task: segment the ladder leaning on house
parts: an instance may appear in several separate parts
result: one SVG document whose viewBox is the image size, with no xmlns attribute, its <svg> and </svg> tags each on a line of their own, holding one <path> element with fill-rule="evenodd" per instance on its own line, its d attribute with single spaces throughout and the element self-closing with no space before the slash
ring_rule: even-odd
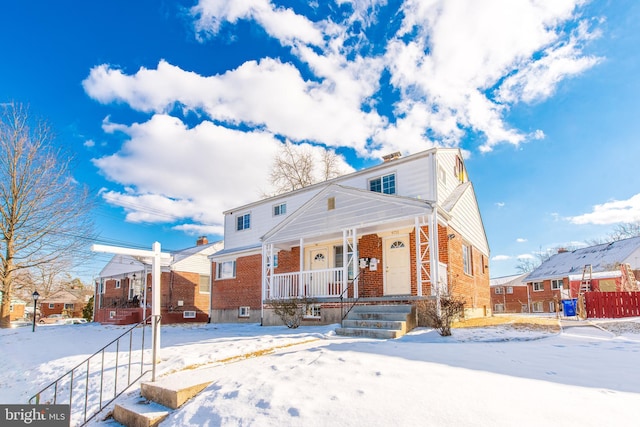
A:
<svg viewBox="0 0 640 427">
<path fill-rule="evenodd" d="M 631 268 L 630 264 L 621 264 L 620 266 L 622 275 L 621 284 L 621 291 L 638 291 L 638 284 L 636 280 L 635 276 Z"/>
<path fill-rule="evenodd" d="M 585 293 L 591 291 L 592 275 L 592 264 L 588 264 L 583 267 L 583 272 L 578 291 L 577 307 L 576 308 L 577 314 L 580 319 L 586 319 L 587 317 L 585 295 Z"/>
</svg>

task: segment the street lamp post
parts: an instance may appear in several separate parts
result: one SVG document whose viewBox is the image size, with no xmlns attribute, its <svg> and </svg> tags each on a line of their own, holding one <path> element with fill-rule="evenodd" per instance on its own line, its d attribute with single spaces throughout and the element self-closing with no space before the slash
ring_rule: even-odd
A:
<svg viewBox="0 0 640 427">
<path fill-rule="evenodd" d="M 40 295 L 39 294 L 36 289 L 36 291 L 33 292 L 32 296 L 34 301 L 33 320 L 32 332 L 35 332 L 36 320 L 36 306 L 37 300 L 38 300 Z"/>
</svg>

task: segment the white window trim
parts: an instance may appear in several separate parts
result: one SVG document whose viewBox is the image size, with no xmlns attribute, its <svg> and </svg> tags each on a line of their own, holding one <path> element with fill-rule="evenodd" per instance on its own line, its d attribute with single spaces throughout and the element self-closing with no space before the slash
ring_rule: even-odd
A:
<svg viewBox="0 0 640 427">
<path fill-rule="evenodd" d="M 303 318 L 308 319 L 321 319 L 321 305 L 319 304 L 310 304 L 306 306 L 305 313 L 303 317 Z"/>
<path fill-rule="evenodd" d="M 464 242 L 462 246 L 463 270 L 464 273 L 469 276 L 473 276 L 473 259 L 472 252 L 473 254 L 472 246 Z"/>
<path fill-rule="evenodd" d="M 240 306 L 238 310 L 238 317 L 243 318 L 249 318 L 250 316 L 250 307 L 248 306 Z"/>
<path fill-rule="evenodd" d="M 272 206 L 272 214 L 274 217 L 277 216 L 283 216 L 287 214 L 287 203 L 285 202 L 281 202 L 283 203 L 279 203 Z M 276 213 L 276 209 L 278 209 L 279 213 Z M 284 207 L 284 210 L 281 208 Z"/>
<path fill-rule="evenodd" d="M 383 194 L 395 195 L 399 194 L 398 189 L 398 184 L 397 175 L 395 171 L 393 172 L 387 173 L 369 178 L 367 181 L 367 188 L 370 192 L 374 190 L 371 190 L 371 182 L 375 180 L 380 180 L 381 189 L 382 190 L 378 193 Z M 394 176 L 394 192 L 392 193 L 384 193 L 383 182 L 383 177 Z"/>
<path fill-rule="evenodd" d="M 500 295 L 503 294 L 503 288 L 502 286 L 498 286 L 493 289 L 495 289 L 495 293 L 496 295 Z"/>
<path fill-rule="evenodd" d="M 237 263 L 235 259 L 230 259 L 232 260 L 228 260 L 220 261 L 216 262 L 215 280 L 224 280 L 235 279 L 237 274 Z M 220 272 L 221 265 L 225 264 L 226 263 L 233 263 L 233 269 L 232 276 L 225 277 L 221 277 Z"/>
<path fill-rule="evenodd" d="M 187 319 L 188 318 L 196 318 L 196 311 L 190 310 L 186 311 L 183 311 L 183 318 Z"/>
<path fill-rule="evenodd" d="M 49 303 L 48 306 L 49 309 L 54 309 L 55 307 L 55 303 Z"/>
<path fill-rule="evenodd" d="M 551 280 L 551 289 L 554 290 L 558 290 L 563 289 L 563 280 L 561 279 L 555 279 Z"/>
<path fill-rule="evenodd" d="M 240 214 L 235 216 L 235 230 L 237 231 L 241 231 L 250 230 L 252 225 L 251 212 L 246 212 L 242 214 Z M 249 226 L 245 228 L 244 225 L 244 218 L 243 221 L 243 228 L 238 228 L 238 219 L 242 217 L 243 218 L 246 216 L 250 217 L 249 218 Z"/>
<path fill-rule="evenodd" d="M 121 287 L 121 281 L 119 279 L 115 279 L 115 289 L 120 289 Z"/>
<path fill-rule="evenodd" d="M 507 286 L 506 289 L 506 294 L 513 294 L 513 287 L 511 286 Z"/>
<path fill-rule="evenodd" d="M 497 313 L 503 313 L 505 312 L 504 308 L 504 304 L 502 303 L 498 303 L 494 305 L 494 311 Z"/>
<path fill-rule="evenodd" d="M 534 292 L 540 292 L 544 291 L 544 285 L 542 281 L 538 282 L 532 282 L 532 288 Z M 538 289 L 536 289 L 536 285 L 539 284 L 540 286 L 540 288 Z"/>
<path fill-rule="evenodd" d="M 543 303 L 542 301 L 537 301 L 532 304 L 532 312 L 535 313 L 539 313 L 544 312 L 544 308 Z M 538 306 L 541 308 L 537 309 L 537 307 Z"/>
</svg>

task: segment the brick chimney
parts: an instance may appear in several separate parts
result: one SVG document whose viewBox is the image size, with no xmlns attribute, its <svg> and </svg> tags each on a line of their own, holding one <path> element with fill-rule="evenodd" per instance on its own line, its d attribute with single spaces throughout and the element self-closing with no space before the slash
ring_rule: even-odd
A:
<svg viewBox="0 0 640 427">
<path fill-rule="evenodd" d="M 561 247 L 557 249 L 557 252 L 558 254 L 568 252 L 567 248 Z"/>
<path fill-rule="evenodd" d="M 208 238 L 205 236 L 200 236 L 197 240 L 196 245 L 199 246 L 205 245 L 208 244 Z"/>
</svg>

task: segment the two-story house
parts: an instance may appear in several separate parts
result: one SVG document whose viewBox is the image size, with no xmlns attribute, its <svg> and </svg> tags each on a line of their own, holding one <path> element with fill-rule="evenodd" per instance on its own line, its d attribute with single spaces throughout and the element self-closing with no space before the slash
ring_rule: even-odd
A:
<svg viewBox="0 0 640 427">
<path fill-rule="evenodd" d="M 360 304 L 409 303 L 449 292 L 465 299 L 466 316 L 490 315 L 489 274 L 489 249 L 473 186 L 469 180 L 460 149 L 434 148 L 402 158 L 398 153 L 385 157 L 381 164 L 321 183 L 224 211 L 224 249 L 212 255 L 212 322 L 251 321 L 268 325 L 280 323 L 270 302 L 302 297 L 312 302 L 307 307 L 308 322 L 332 323 L 341 321 L 343 297 Z"/>
<path fill-rule="evenodd" d="M 210 270 L 211 266 L 208 256 L 222 248 L 222 242 L 209 243 L 207 238 L 203 236 L 197 240 L 196 246 L 173 252 L 168 259 L 162 261 L 161 270 L 161 314 L 163 323 L 203 322 L 209 321 L 210 300 Z M 152 288 L 152 260 L 126 255 L 114 255 L 100 273 L 96 288 L 94 316 L 95 321 L 102 323 L 125 324 L 138 323 L 151 314 Z"/>
<path fill-rule="evenodd" d="M 527 313 L 531 312 L 531 302 L 529 289 L 525 281 L 527 273 L 523 274 L 507 276 L 491 279 L 490 283 L 491 293 L 491 304 L 494 313 Z"/>
<path fill-rule="evenodd" d="M 561 249 L 529 274 L 525 280 L 529 289 L 533 312 L 552 312 L 563 309 L 559 302 L 563 300 L 577 298 L 580 285 L 584 278 L 589 291 L 596 291 L 609 292 L 626 290 L 623 272 L 627 269 L 631 277 L 640 277 L 640 236 L 607 243 L 600 244 L 569 251 Z M 630 285 L 637 290 L 637 282 Z"/>
</svg>

